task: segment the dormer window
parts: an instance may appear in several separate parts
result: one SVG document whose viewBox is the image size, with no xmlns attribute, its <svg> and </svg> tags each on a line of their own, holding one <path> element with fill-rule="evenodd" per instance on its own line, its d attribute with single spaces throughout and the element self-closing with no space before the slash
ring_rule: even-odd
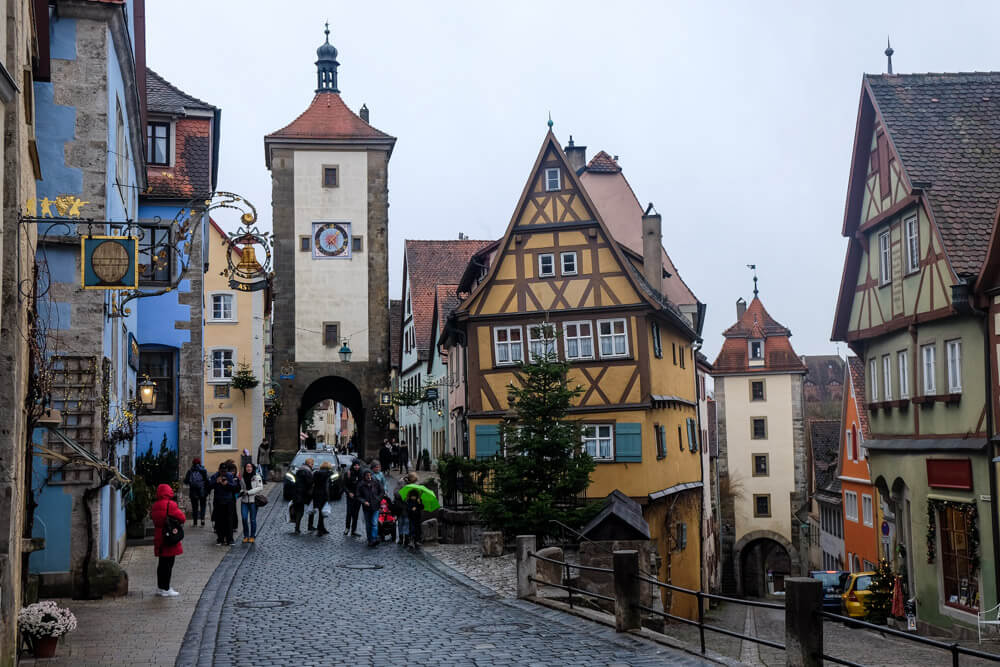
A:
<svg viewBox="0 0 1000 667">
<path fill-rule="evenodd" d="M 147 159 L 149 164 L 165 166 L 170 164 L 169 138 L 170 124 L 166 122 L 151 122 L 147 124 Z"/>
<path fill-rule="evenodd" d="M 764 341 L 761 339 L 754 339 L 749 341 L 749 351 L 750 361 L 764 361 Z"/>
<path fill-rule="evenodd" d="M 549 168 L 545 170 L 545 189 L 547 192 L 558 191 L 561 189 L 561 173 L 559 168 Z"/>
</svg>

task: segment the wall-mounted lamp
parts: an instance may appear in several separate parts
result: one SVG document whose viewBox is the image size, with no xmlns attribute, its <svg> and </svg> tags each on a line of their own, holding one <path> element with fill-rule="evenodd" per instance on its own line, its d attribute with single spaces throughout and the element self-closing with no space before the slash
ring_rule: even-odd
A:
<svg viewBox="0 0 1000 667">
<path fill-rule="evenodd" d="M 346 339 L 343 340 L 342 346 L 339 350 L 339 354 L 341 361 L 345 363 L 349 362 L 352 354 L 352 350 L 350 348 Z"/>
<path fill-rule="evenodd" d="M 156 385 L 147 375 L 143 381 L 139 385 L 139 392 L 140 400 L 143 406 L 149 407 L 155 404 L 157 392 Z"/>
</svg>

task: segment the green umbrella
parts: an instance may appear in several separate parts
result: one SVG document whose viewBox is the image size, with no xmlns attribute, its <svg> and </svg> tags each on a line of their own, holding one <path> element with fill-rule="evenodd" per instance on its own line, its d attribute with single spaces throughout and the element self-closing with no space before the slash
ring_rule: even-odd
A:
<svg viewBox="0 0 1000 667">
<path fill-rule="evenodd" d="M 428 512 L 432 512 L 439 508 L 440 504 L 437 499 L 436 495 L 431 489 L 419 484 L 409 484 L 402 487 L 398 492 L 401 498 L 405 501 L 412 490 L 417 490 L 424 505 L 424 510 Z"/>
</svg>

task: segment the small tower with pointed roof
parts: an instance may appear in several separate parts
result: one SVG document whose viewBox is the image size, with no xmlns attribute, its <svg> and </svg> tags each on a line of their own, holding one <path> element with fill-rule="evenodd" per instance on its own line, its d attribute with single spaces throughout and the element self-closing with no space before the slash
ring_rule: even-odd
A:
<svg viewBox="0 0 1000 667">
<path fill-rule="evenodd" d="M 357 426 L 356 446 L 361 453 L 374 454 L 386 433 L 372 418 L 379 391 L 388 387 L 389 355 L 388 284 L 388 164 L 396 139 L 370 125 L 367 107 L 360 104 L 360 116 L 348 107 L 341 95 L 338 77 L 338 50 L 330 43 L 328 23 L 324 41 L 316 51 L 317 86 L 311 103 L 294 121 L 264 137 L 266 167 L 271 171 L 275 251 L 273 349 L 273 376 L 278 379 L 284 408 L 274 426 L 274 444 L 278 449 L 298 447 L 302 417 L 319 401 L 334 400 L 349 408 Z M 344 361 L 344 348 L 350 348 L 349 361 Z"/>
<path fill-rule="evenodd" d="M 720 485 L 725 490 L 721 499 L 722 584 L 725 592 L 761 596 L 781 592 L 783 576 L 801 576 L 808 566 L 809 536 L 803 537 L 803 525 L 807 525 L 809 508 L 807 485 L 811 471 L 804 433 L 803 379 L 808 369 L 790 344 L 791 331 L 768 314 L 759 296 L 755 282 L 755 295 L 748 305 L 742 298 L 737 303 L 737 321 L 724 332 L 725 342 L 713 366 L 717 421 Z"/>
</svg>

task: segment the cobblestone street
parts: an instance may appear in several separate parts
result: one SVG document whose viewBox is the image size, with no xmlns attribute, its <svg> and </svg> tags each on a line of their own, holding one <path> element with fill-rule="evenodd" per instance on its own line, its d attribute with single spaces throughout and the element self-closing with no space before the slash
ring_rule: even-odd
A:
<svg viewBox="0 0 1000 667">
<path fill-rule="evenodd" d="M 467 585 L 422 554 L 412 554 L 391 543 L 370 550 L 360 538 L 342 537 L 344 502 L 335 503 L 328 536 L 320 538 L 311 533 L 292 535 L 291 526 L 283 521 L 284 503 L 273 502 L 256 545 L 245 549 L 238 544 L 221 563 L 198 607 L 176 664 L 181 665 L 367 665 L 693 665 L 708 664 L 698 657 L 629 636 L 617 635 L 612 629 L 523 602 L 504 599 L 485 588 Z M 231 585 L 224 584 L 235 569 Z"/>
</svg>

